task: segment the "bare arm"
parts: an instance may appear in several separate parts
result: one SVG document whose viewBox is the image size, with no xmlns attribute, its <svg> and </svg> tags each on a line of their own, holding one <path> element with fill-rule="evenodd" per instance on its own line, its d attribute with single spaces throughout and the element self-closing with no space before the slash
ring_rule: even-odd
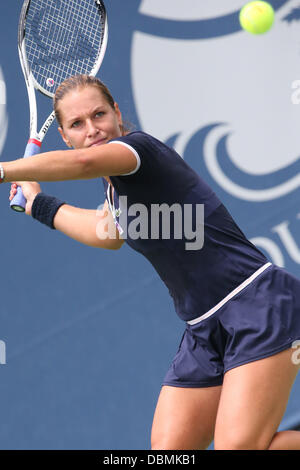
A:
<svg viewBox="0 0 300 470">
<path fill-rule="evenodd" d="M 112 216 L 106 201 L 101 211 L 84 209 L 79 208 L 68 205 L 61 206 L 54 218 L 54 227 L 66 235 L 76 240 L 81 243 L 94 247 L 103 248 L 114 250 L 121 248 L 124 242 L 124 240 L 120 238 L 119 233 L 114 224 Z"/>
<path fill-rule="evenodd" d="M 135 169 L 137 165 L 136 159 L 131 150 L 122 145 L 112 143 L 90 148 L 49 152 L 26 158 L 1 163 L 3 167 L 5 176 L 5 182 L 24 181 L 60 181 L 82 179 L 91 179 L 103 176 L 111 176 L 129 173 Z"/>
<path fill-rule="evenodd" d="M 101 210 L 92 210 L 79 208 L 65 204 L 59 208 L 54 218 L 54 227 L 69 237 L 79 242 L 93 247 L 110 249 L 115 250 L 121 248 L 124 242 L 115 226 L 113 218 L 108 206 L 107 200 Z M 22 188 L 26 201 L 26 214 L 31 215 L 32 204 L 36 195 L 41 192 L 41 188 L 39 184 L 35 182 L 20 182 L 18 183 Z M 10 200 L 15 196 L 17 189 L 17 183 L 11 184 Z"/>
</svg>

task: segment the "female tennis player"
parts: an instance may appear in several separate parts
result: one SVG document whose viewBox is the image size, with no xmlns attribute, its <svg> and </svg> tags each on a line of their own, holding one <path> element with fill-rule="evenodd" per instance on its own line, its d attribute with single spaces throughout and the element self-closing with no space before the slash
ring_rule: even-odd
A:
<svg viewBox="0 0 300 470">
<path fill-rule="evenodd" d="M 153 137 L 143 132 L 126 132 L 123 126 L 122 116 L 108 89 L 97 79 L 85 76 L 69 78 L 57 89 L 54 105 L 60 133 L 70 150 L 50 152 L 1 164 L 1 181 L 12 182 L 10 200 L 14 196 L 18 184 L 27 198 L 26 213 L 46 224 L 85 244 L 110 249 L 119 249 L 125 241 L 150 261 L 166 285 L 174 301 L 175 310 L 186 326 L 179 348 L 165 377 L 155 412 L 152 429 L 152 449 L 206 449 L 214 438 L 215 449 L 300 449 L 300 431 L 277 431 L 285 410 L 291 389 L 299 368 L 300 358 L 296 348 L 300 338 L 300 281 L 280 268 L 268 262 L 264 255 L 246 238 L 217 196 L 175 151 Z M 132 237 L 122 220 L 129 224 L 133 217 L 122 218 L 121 196 L 127 198 L 127 212 L 133 204 L 141 203 L 150 211 L 152 204 L 189 205 L 194 209 L 199 205 L 204 205 L 204 232 L 201 247 L 193 246 L 184 234 L 180 239 L 171 230 L 169 239 L 158 237 Z M 107 198 L 99 218 L 96 211 L 73 207 L 54 197 L 44 194 L 36 181 L 48 181 L 85 179 L 102 177 Z M 106 230 L 109 222 L 113 222 L 114 232 Z M 197 221 L 194 210 L 192 217 L 194 228 Z"/>
</svg>

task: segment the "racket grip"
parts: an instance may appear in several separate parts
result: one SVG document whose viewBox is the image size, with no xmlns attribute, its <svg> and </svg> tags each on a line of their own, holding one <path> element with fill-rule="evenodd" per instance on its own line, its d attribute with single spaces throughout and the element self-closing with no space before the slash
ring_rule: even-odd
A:
<svg viewBox="0 0 300 470">
<path fill-rule="evenodd" d="M 10 206 L 14 211 L 19 212 L 25 212 L 26 200 L 23 194 L 22 189 L 21 187 L 17 187 L 17 192 L 13 199 L 11 200 L 10 205 Z M 41 143 L 41 142 L 35 139 L 29 139 L 29 140 L 25 149 L 24 158 L 35 155 L 39 153 L 40 153 Z"/>
</svg>

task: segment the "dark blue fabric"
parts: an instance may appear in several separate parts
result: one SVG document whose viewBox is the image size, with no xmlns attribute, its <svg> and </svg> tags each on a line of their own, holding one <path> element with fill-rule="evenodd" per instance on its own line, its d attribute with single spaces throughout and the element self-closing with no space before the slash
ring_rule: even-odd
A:
<svg viewBox="0 0 300 470">
<path fill-rule="evenodd" d="M 119 208 L 119 196 L 127 196 L 127 210 L 130 205 L 143 203 L 149 211 L 149 228 L 151 224 L 150 217 L 151 204 L 161 204 L 166 203 L 170 206 L 177 202 L 183 209 L 185 204 L 190 204 L 195 208 L 196 204 L 204 204 L 204 248 L 190 251 L 186 249 L 187 238 L 176 239 L 171 232 L 171 239 L 133 239 L 128 235 L 125 240 L 130 246 L 148 259 L 166 285 L 174 301 L 176 311 L 180 318 L 186 321 L 196 318 L 210 309 L 259 268 L 268 261 L 265 257 L 244 235 L 216 195 L 197 173 L 171 148 L 151 136 L 142 132 L 134 132 L 126 136 L 116 139 L 128 144 L 136 150 L 141 160 L 141 165 L 136 173 L 126 176 L 110 176 L 115 191 L 114 198 L 115 207 Z M 123 229 L 127 228 L 134 217 L 128 216 L 128 212 L 122 206 L 123 214 L 117 220 Z M 195 211 L 193 211 L 192 224 L 195 228 Z M 106 192 L 108 184 L 103 177 L 104 186 Z"/>
<path fill-rule="evenodd" d="M 224 373 L 232 368 L 273 355 L 292 346 L 294 341 L 300 340 L 300 281 L 279 267 L 271 265 L 250 284 L 211 316 L 194 325 L 188 325 L 183 336 L 179 349 L 163 381 L 165 385 L 188 387 L 202 387 L 222 385 Z"/>
<path fill-rule="evenodd" d="M 47 195 L 41 192 L 37 194 L 33 202 L 31 212 L 33 218 L 46 225 L 51 229 L 55 229 L 53 224 L 54 218 L 58 210 L 61 206 L 66 203 L 57 198 L 52 196 Z"/>
</svg>

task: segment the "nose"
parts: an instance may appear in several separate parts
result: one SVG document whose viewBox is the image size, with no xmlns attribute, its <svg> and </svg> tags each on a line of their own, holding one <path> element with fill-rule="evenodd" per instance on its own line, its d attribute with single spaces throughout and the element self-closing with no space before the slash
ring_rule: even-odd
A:
<svg viewBox="0 0 300 470">
<path fill-rule="evenodd" d="M 99 133 L 99 129 L 95 126 L 94 122 L 90 119 L 88 119 L 86 123 L 86 131 L 88 139 L 93 137 Z"/>
</svg>

